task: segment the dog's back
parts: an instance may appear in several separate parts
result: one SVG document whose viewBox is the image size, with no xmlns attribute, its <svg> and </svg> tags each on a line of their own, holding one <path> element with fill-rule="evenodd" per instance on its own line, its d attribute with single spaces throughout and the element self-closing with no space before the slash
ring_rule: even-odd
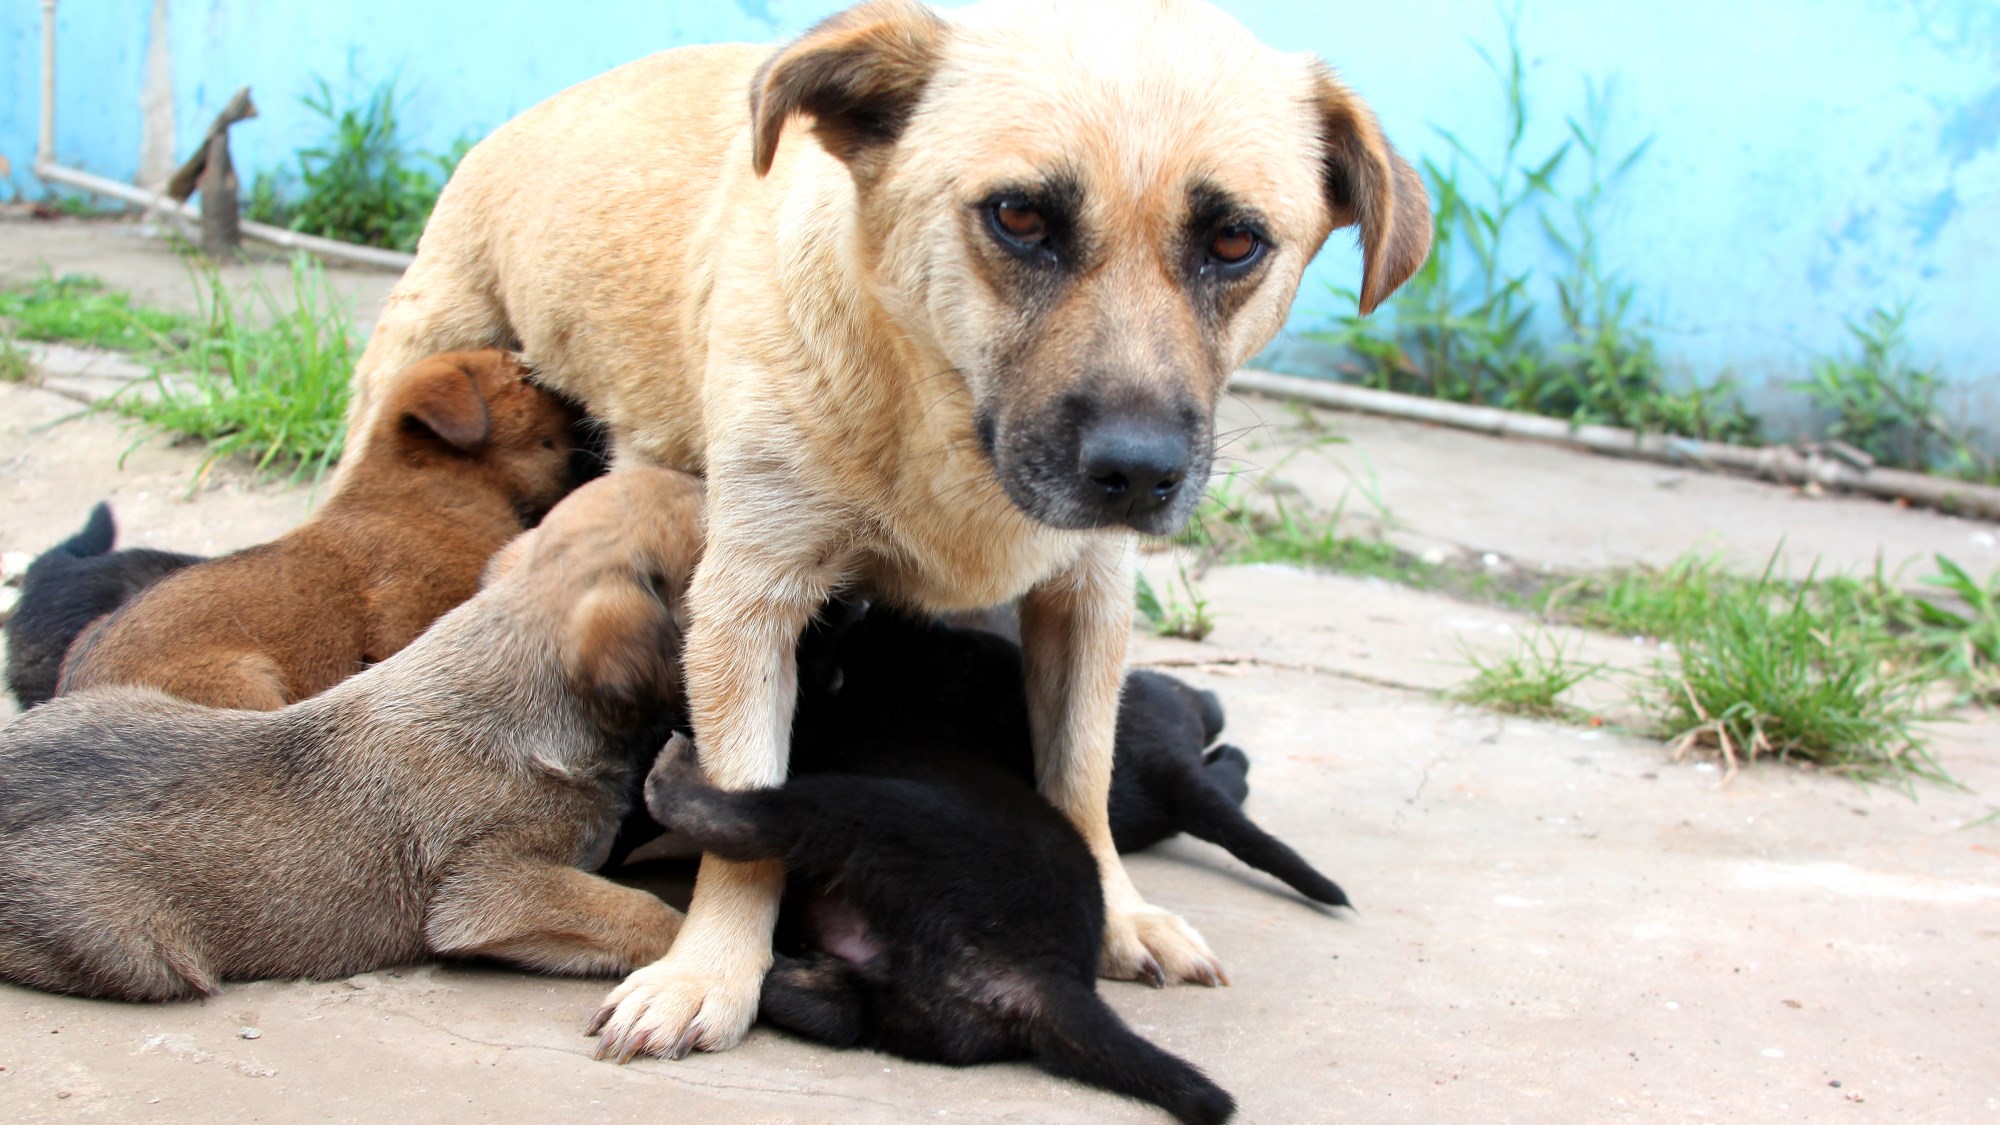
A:
<svg viewBox="0 0 2000 1125">
<path fill-rule="evenodd" d="M 221 980 L 261 977 L 332 977 L 413 959 L 422 952 L 412 866 L 423 862 L 366 804 L 368 791 L 330 781 L 324 751 L 329 711 L 311 708 L 271 713 L 217 712 L 143 688 L 112 688 L 60 698 L 19 717 L 0 736 L 0 977 L 48 990 L 131 999 L 168 1000 L 214 992 Z"/>
<path fill-rule="evenodd" d="M 98 503 L 80 532 L 36 558 L 24 575 L 20 600 L 5 624 L 8 687 L 23 710 L 45 701 L 55 693 L 65 653 L 88 627 L 161 578 L 202 560 L 197 556 L 137 547 L 115 551 L 116 527 L 108 504 Z"/>
</svg>

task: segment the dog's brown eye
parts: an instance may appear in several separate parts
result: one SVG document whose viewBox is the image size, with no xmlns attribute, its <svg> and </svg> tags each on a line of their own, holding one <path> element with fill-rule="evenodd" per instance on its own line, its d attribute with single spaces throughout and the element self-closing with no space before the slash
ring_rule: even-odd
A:
<svg viewBox="0 0 2000 1125">
<path fill-rule="evenodd" d="M 1209 243 L 1209 255 L 1214 261 L 1227 265 L 1243 264 L 1256 254 L 1261 245 L 1260 239 L 1249 229 L 1238 227 L 1230 227 L 1218 232 Z"/>
<path fill-rule="evenodd" d="M 1042 214 L 1033 204 L 1016 200 L 1003 200 L 995 205 L 994 215 L 996 223 L 1005 234 L 1018 241 L 1026 243 L 1038 243 L 1047 237 L 1047 224 Z"/>
</svg>

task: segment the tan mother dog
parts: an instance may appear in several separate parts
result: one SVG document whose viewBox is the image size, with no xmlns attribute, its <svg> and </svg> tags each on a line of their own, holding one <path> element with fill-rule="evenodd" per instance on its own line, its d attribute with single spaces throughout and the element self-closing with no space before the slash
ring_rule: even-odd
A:
<svg viewBox="0 0 2000 1125">
<path fill-rule="evenodd" d="M 702 766 L 723 788 L 774 787 L 785 777 L 795 637 L 828 593 L 856 584 L 902 604 L 939 612 L 1019 599 L 1041 791 L 1079 826 L 1102 868 L 1108 915 L 1102 969 L 1108 977 L 1221 981 L 1220 965 L 1190 926 L 1143 901 L 1118 861 L 1105 816 L 1114 724 L 1130 617 L 1132 537 L 1179 529 L 1200 498 L 1212 458 L 1212 411 L 1230 373 L 1279 330 L 1304 268 L 1334 228 L 1358 225 L 1364 264 L 1362 307 L 1370 310 L 1421 264 L 1431 221 L 1419 178 L 1382 138 L 1371 111 L 1317 60 L 1267 49 L 1227 16 L 1190 0 L 996 0 L 947 14 L 882 0 L 837 15 L 779 51 L 725 45 L 660 53 L 568 90 L 503 127 L 469 154 L 442 197 L 412 268 L 389 299 L 359 373 L 357 409 L 366 417 L 393 372 L 430 350 L 517 343 L 546 382 L 610 424 L 617 454 L 707 473 L 709 548 L 693 587 L 685 672 Z M 709 857 L 673 951 L 613 992 L 600 1019 L 603 1053 L 681 1054 L 733 1046 L 752 1022 L 782 879 L 777 864 L 732 864 Z"/>
</svg>

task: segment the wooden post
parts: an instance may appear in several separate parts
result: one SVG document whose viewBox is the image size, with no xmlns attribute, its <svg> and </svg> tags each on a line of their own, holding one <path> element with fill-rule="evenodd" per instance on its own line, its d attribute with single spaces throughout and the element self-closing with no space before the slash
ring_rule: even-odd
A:
<svg viewBox="0 0 2000 1125">
<path fill-rule="evenodd" d="M 201 196 L 202 246 L 208 256 L 224 261 L 238 256 L 241 235 L 238 195 L 239 183 L 229 154 L 227 129 L 237 122 L 258 115 L 247 86 L 233 96 L 209 128 L 200 147 L 169 179 L 164 195 L 183 203 L 198 189 Z"/>
</svg>

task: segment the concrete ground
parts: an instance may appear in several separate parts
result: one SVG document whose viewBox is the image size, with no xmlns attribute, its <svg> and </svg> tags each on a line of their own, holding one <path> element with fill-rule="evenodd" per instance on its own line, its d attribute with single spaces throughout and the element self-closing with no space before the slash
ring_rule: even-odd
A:
<svg viewBox="0 0 2000 1125">
<path fill-rule="evenodd" d="M 2000 1119 L 2000 826 L 1976 823 L 2000 806 L 2000 724 L 1978 713 L 1933 728 L 1935 752 L 1969 792 L 1924 787 L 1914 797 L 1793 768 L 1757 767 L 1723 787 L 1713 762 L 1674 762 L 1659 741 L 1506 718 L 1442 702 L 1437 693 L 1465 676 L 1461 645 L 1504 647 L 1526 621 L 1515 615 L 1378 583 L 1262 566 L 1214 570 L 1202 582 L 1220 624 L 1202 645 L 1135 635 L 1134 655 L 1220 692 L 1230 712 L 1228 736 L 1253 756 L 1251 813 L 1347 887 L 1359 912 L 1322 913 L 1207 845 L 1179 840 L 1132 859 L 1134 878 L 1155 902 L 1183 911 L 1221 954 L 1235 982 L 1224 990 L 1105 984 L 1105 996 L 1144 1033 L 1199 1064 L 1242 1101 L 1244 1121 L 1988 1121 Z M 235 984 L 207 1003 L 144 1007 L 75 1000 L 0 986 L 0 1115 L 10 1120 L 699 1120 L 757 1122 L 963 1120 L 1148 1121 L 1152 1111 L 1015 1065 L 959 1071 L 819 1048 L 761 1029 L 733 1053 L 618 1066 L 593 1061 L 581 1028 L 609 984 L 426 964 L 334 982 Z M 1993 525 L 1440 430 L 1233 399 L 1225 409 L 1238 467 L 1284 481 L 1419 551 L 1490 556 L 1496 566 L 1568 569 L 1710 551 L 1752 567 L 1782 547 L 1786 567 L 1892 565 L 1939 549 L 1982 575 L 2000 565 Z M 188 495 L 197 453 L 149 439 L 116 464 L 134 435 L 46 390 L 0 386 L 0 552 L 35 552 L 73 531 L 93 500 L 111 497 L 132 542 L 211 552 L 270 538 L 309 511 L 309 495 L 222 467 Z M 33 268 L 33 256 L 128 287 L 166 286 L 174 259 L 111 228 L 0 225 L 0 280 Z M 1626 638 L 1583 637 L 1590 658 L 1630 665 L 1654 656 Z M 1346 438 L 1285 458 L 1305 436 Z M 373 291 L 381 276 L 343 280 Z"/>
</svg>

